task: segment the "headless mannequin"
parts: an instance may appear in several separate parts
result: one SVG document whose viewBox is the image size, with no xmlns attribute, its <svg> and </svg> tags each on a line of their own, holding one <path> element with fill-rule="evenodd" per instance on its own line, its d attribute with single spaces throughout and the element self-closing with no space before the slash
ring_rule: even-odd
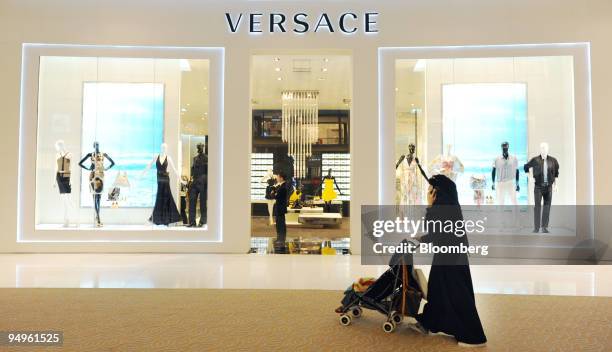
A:
<svg viewBox="0 0 612 352">
<path fill-rule="evenodd" d="M 543 233 L 549 233 L 548 229 L 549 217 L 553 192 L 556 192 L 557 188 L 556 180 L 558 177 L 559 164 L 555 158 L 549 155 L 549 144 L 543 141 L 540 145 L 540 155 L 531 159 L 528 163 L 524 165 L 524 171 L 530 173 L 530 179 L 535 180 L 534 191 L 534 199 L 535 203 L 534 210 L 534 228 L 533 232 L 536 233 L 540 231 L 540 226 Z M 542 211 L 542 200 L 545 205 Z"/>
<path fill-rule="evenodd" d="M 93 202 L 95 214 L 94 222 L 96 227 L 101 227 L 102 225 L 100 218 L 100 211 L 101 195 L 103 188 L 104 171 L 111 169 L 116 163 L 105 153 L 100 153 L 99 144 L 96 140 L 93 144 L 94 151 L 84 156 L 79 163 L 79 166 L 84 169 L 90 171 L 90 188 L 93 198 Z M 104 159 L 108 159 L 110 163 L 109 167 L 104 167 Z M 83 163 L 90 158 L 90 166 L 86 167 Z M 95 160 L 100 160 L 98 164 Z"/>
<path fill-rule="evenodd" d="M 269 194 L 270 187 L 274 187 L 276 180 L 272 169 L 268 169 L 266 175 L 262 178 L 260 182 L 266 185 L 266 200 L 269 219 L 269 224 L 271 227 L 274 223 L 273 215 L 273 211 L 275 200 L 271 194 Z"/>
<path fill-rule="evenodd" d="M 325 187 L 325 180 L 333 180 L 334 187 L 338 190 L 338 194 L 343 195 L 337 183 L 335 177 L 331 176 L 332 170 L 330 167 L 327 175 L 323 179 L 323 181 L 320 187 L 322 190 L 321 196 L 324 201 L 324 212 L 330 212 L 331 208 L 332 200 L 336 198 L 337 196 L 335 193 L 333 188 L 329 189 Z"/>
<path fill-rule="evenodd" d="M 509 155 L 509 143 L 504 141 L 501 145 L 502 151 L 502 157 L 495 160 L 492 170 L 492 189 L 497 191 L 497 201 L 499 205 L 504 205 L 506 196 L 509 196 L 513 205 L 517 205 L 517 201 L 516 192 L 520 191 L 519 181 L 520 175 L 519 177 L 518 163 L 516 157 Z M 500 176 L 497 187 L 496 189 L 496 184 L 497 168 L 502 167 L 507 168 L 506 170 L 500 170 L 500 172 L 507 173 L 511 167 L 515 182 L 515 187 L 512 187 L 511 180 L 508 179 L 509 175 L 505 174 Z M 510 165 L 505 165 L 506 163 L 510 163 Z"/>
<path fill-rule="evenodd" d="M 396 164 L 396 175 L 399 179 L 400 205 L 412 205 L 419 204 L 419 189 L 417 181 L 417 167 L 415 159 L 416 147 L 412 142 L 408 147 L 409 153 L 406 155 L 402 155 Z"/>
<path fill-rule="evenodd" d="M 207 191 L 208 159 L 207 154 L 204 149 L 205 145 L 200 142 L 197 146 L 197 154 L 193 160 L 191 170 L 191 186 L 189 190 L 189 223 L 188 227 L 201 227 L 207 223 Z M 196 226 L 196 212 L 198 197 L 200 202 L 200 218 L 198 223 Z"/>
<path fill-rule="evenodd" d="M 459 158 L 452 154 L 452 144 L 447 144 L 445 150 L 443 154 L 435 158 L 429 165 L 430 172 L 433 174 L 442 174 L 448 177 L 452 180 L 455 181 L 458 175 L 459 174 L 464 172 L 464 166 L 459 159 Z"/>
<path fill-rule="evenodd" d="M 155 155 L 152 160 L 151 160 L 143 171 L 141 176 L 144 176 L 152 167 L 156 163 L 158 158 L 161 164 L 162 164 L 167 160 L 171 170 L 178 179 L 178 171 L 175 166 L 171 157 L 167 153 L 168 149 L 168 145 L 166 143 L 162 143 L 160 147 L 160 153 Z"/>
<path fill-rule="evenodd" d="M 56 155 L 55 169 L 56 181 L 59 175 L 70 179 L 71 169 L 71 165 L 72 155 L 65 148 L 65 144 L 63 140 L 59 140 L 55 143 Z M 62 202 L 64 223 L 63 224 L 64 228 L 69 226 L 69 214 L 72 207 L 71 194 L 70 192 L 66 193 L 60 190 L 60 197 Z M 67 159 L 68 163 L 62 162 L 61 169 L 60 171 L 60 162 L 58 161 L 62 159 Z M 53 183 L 53 188 L 58 187 L 57 181 Z M 70 183 L 68 180 L 68 184 Z"/>
</svg>

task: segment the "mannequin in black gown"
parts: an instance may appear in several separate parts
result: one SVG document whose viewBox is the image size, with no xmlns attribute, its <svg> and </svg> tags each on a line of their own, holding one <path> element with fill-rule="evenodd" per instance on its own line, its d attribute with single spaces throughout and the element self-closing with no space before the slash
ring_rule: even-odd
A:
<svg viewBox="0 0 612 352">
<path fill-rule="evenodd" d="M 475 346 L 485 345 L 487 341 L 476 307 L 472 281 L 467 254 L 448 254 L 436 253 L 434 255 L 428 282 L 428 297 L 422 313 L 417 316 L 418 323 L 410 328 L 423 333 L 431 332 L 435 333 L 439 332 L 454 336 L 460 345 Z M 426 214 L 426 220 L 457 221 L 463 219 L 455 183 L 444 175 L 436 175 L 428 179 L 430 186 L 428 194 L 429 207 Z M 422 237 L 420 242 L 432 242 L 436 246 L 449 246 L 461 243 L 467 244 L 467 235 L 459 237 L 452 232 L 435 232 L 430 230 L 428 234 Z M 420 170 L 425 175 L 419 163 Z"/>
<path fill-rule="evenodd" d="M 181 221 L 181 217 L 171 192 L 170 183 L 170 179 L 168 169 L 168 157 L 165 158 L 164 163 L 160 162 L 160 156 L 158 156 L 156 161 L 157 179 L 157 193 L 153 213 L 150 219 L 155 225 L 167 225 Z"/>
</svg>

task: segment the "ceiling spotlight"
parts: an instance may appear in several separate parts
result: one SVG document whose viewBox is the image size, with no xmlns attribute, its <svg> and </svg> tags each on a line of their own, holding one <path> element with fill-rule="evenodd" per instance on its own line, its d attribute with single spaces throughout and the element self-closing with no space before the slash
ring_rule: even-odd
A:
<svg viewBox="0 0 612 352">
<path fill-rule="evenodd" d="M 274 60 L 275 62 L 279 62 L 280 60 L 280 58 L 279 57 L 275 57 Z"/>
<path fill-rule="evenodd" d="M 204 115 L 207 116 L 208 116 L 208 112 L 205 112 Z"/>
<path fill-rule="evenodd" d="M 276 67 L 275 70 L 276 72 L 280 72 L 281 70 L 281 68 L 280 67 Z"/>
<path fill-rule="evenodd" d="M 209 89 L 205 86 L 204 89 L 205 90 Z"/>
<path fill-rule="evenodd" d="M 327 79 L 324 77 L 319 77 L 318 79 L 319 81 L 323 81 Z"/>
<path fill-rule="evenodd" d="M 324 67 L 323 69 L 322 67 L 322 72 L 327 72 L 328 70 L 328 68 Z"/>
<path fill-rule="evenodd" d="M 190 103 L 187 103 L 186 106 L 190 106 Z"/>
<path fill-rule="evenodd" d="M 280 81 L 282 80 L 282 77 L 278 77 L 277 80 Z"/>
<path fill-rule="evenodd" d="M 397 93 L 399 90 L 399 88 L 396 87 L 395 90 Z"/>
<path fill-rule="evenodd" d="M 181 112 L 185 112 L 188 110 L 185 108 L 181 108 Z"/>
<path fill-rule="evenodd" d="M 329 59 L 328 58 L 324 58 L 323 61 L 325 62 L 329 62 Z"/>
</svg>

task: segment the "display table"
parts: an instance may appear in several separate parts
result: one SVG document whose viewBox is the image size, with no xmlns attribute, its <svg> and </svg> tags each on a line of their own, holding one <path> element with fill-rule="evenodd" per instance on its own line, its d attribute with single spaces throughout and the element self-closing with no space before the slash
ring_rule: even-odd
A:
<svg viewBox="0 0 612 352">
<path fill-rule="evenodd" d="M 319 213 L 321 214 L 303 213 L 305 214 L 300 214 L 298 218 L 298 222 L 305 225 L 314 226 L 335 226 L 339 225 L 342 221 L 342 215 L 338 213 Z"/>
<path fill-rule="evenodd" d="M 302 214 L 322 214 L 324 210 L 319 207 L 309 208 L 308 206 L 303 208 L 297 209 L 289 208 L 287 209 L 286 220 L 287 225 L 296 226 L 302 225 L 299 221 L 299 216 Z"/>
<path fill-rule="evenodd" d="M 298 209 L 287 208 L 286 221 L 287 226 L 303 226 L 314 227 L 335 226 L 340 224 L 342 220 L 342 215 L 338 213 L 324 213 L 324 209 L 320 207 L 306 207 Z"/>
</svg>

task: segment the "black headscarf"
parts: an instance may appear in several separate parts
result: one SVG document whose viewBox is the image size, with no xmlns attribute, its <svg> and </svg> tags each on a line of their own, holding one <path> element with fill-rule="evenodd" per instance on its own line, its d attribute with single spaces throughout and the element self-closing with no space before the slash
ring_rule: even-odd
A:
<svg viewBox="0 0 612 352">
<path fill-rule="evenodd" d="M 431 207 L 428 208 L 426 214 L 426 220 L 451 221 L 459 226 L 463 227 L 463 217 L 458 198 L 457 188 L 455 183 L 445 175 L 437 174 L 428 179 L 428 182 L 436 191 L 435 199 Z M 422 242 L 431 242 L 437 246 L 455 246 L 461 243 L 468 245 L 467 234 L 458 237 L 455 232 L 438 231 L 430 229 L 429 233 L 422 238 Z M 434 255 L 432 264 L 436 265 L 463 264 L 467 263 L 467 255 L 463 254 L 443 254 L 439 253 Z"/>
<path fill-rule="evenodd" d="M 428 179 L 428 183 L 436 190 L 436 197 L 433 206 L 441 205 L 450 206 L 460 206 L 458 198 L 457 188 L 455 183 L 445 175 L 437 174 Z"/>
</svg>

